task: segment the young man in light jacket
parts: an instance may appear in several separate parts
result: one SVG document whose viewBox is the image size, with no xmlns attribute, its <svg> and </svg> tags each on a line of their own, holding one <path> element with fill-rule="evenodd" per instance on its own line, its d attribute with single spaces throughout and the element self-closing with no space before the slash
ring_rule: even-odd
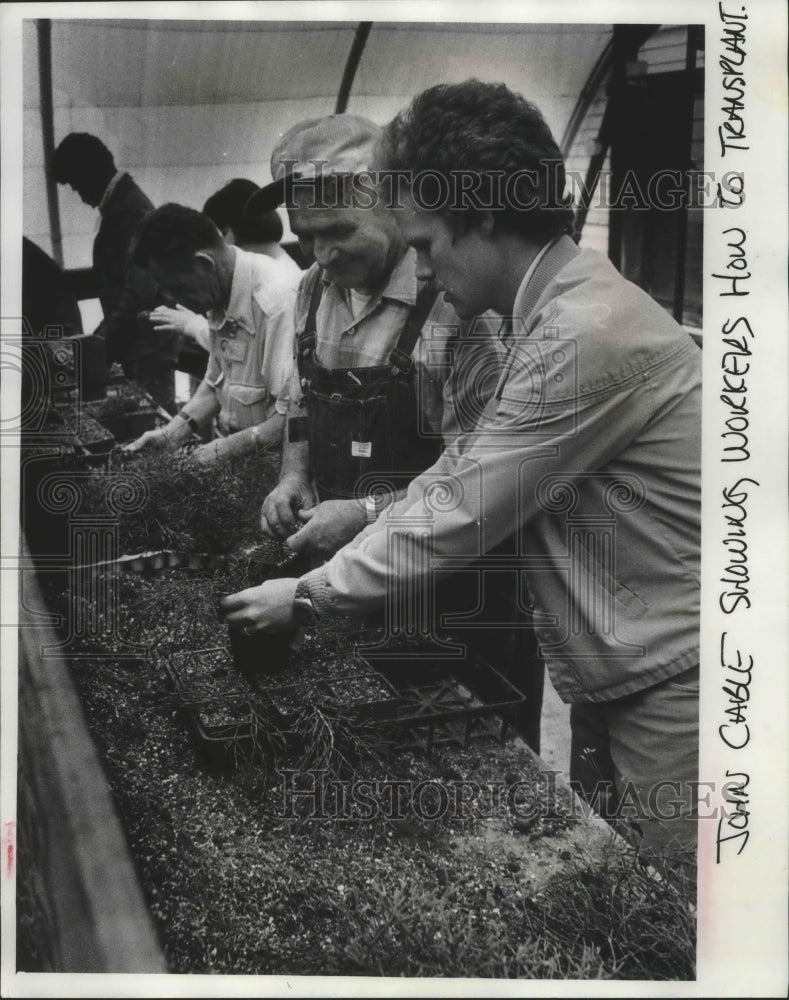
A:
<svg viewBox="0 0 789 1000">
<path fill-rule="evenodd" d="M 423 92 L 388 128 L 381 161 L 408 179 L 399 219 L 405 238 L 417 252 L 420 277 L 436 276 L 461 318 L 491 308 L 512 319 L 508 359 L 487 416 L 474 432 L 461 436 L 379 521 L 322 567 L 299 579 L 278 581 L 225 598 L 227 620 L 253 630 L 282 628 L 298 617 L 361 613 L 388 602 L 396 608 L 412 591 L 492 550 L 508 533 L 520 527 L 519 567 L 525 577 L 538 641 L 556 691 L 573 706 L 573 727 L 594 734 L 600 777 L 613 779 L 651 854 L 669 855 L 691 873 L 695 853 L 698 714 L 700 514 L 700 352 L 689 336 L 645 292 L 623 279 L 604 255 L 578 248 L 568 234 L 573 216 L 563 200 L 564 170 L 560 153 L 538 110 L 504 86 L 470 81 Z M 446 189 L 442 204 L 423 182 L 428 170 Z"/>
</svg>

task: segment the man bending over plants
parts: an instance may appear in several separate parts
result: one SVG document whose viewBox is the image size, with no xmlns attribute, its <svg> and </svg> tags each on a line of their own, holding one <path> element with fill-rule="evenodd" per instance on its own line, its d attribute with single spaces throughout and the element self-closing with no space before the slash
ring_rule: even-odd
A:
<svg viewBox="0 0 789 1000">
<path fill-rule="evenodd" d="M 193 440 L 193 433 L 214 424 L 215 439 L 196 449 L 199 460 L 211 461 L 219 457 L 253 452 L 263 446 L 276 446 L 280 442 L 288 405 L 288 387 L 293 361 L 293 310 L 300 271 L 282 271 L 272 258 L 248 252 L 228 244 L 215 224 L 200 212 L 175 204 L 167 204 L 148 215 L 139 228 L 133 255 L 134 263 L 149 273 L 169 306 L 181 305 L 195 313 L 207 316 L 210 335 L 209 362 L 203 379 L 192 398 L 166 426 L 146 433 L 126 447 L 129 452 L 152 446 L 177 448 Z"/>
<path fill-rule="evenodd" d="M 414 592 L 491 551 L 509 532 L 520 530 L 517 579 L 526 581 L 534 628 L 554 687 L 571 706 L 574 732 L 593 732 L 601 774 L 631 806 L 649 856 L 667 855 L 692 875 L 696 840 L 700 555 L 700 351 L 686 332 L 649 295 L 623 278 L 605 256 L 577 246 L 570 236 L 573 216 L 564 198 L 565 177 L 561 154 L 538 109 L 506 87 L 472 81 L 427 89 L 386 128 L 381 160 L 404 184 L 398 218 L 405 240 L 417 251 L 417 276 L 438 279 L 461 319 L 492 308 L 510 320 L 509 351 L 493 402 L 478 426 L 449 445 L 434 465 L 411 482 L 406 496 L 324 565 L 300 578 L 272 581 L 227 597 L 223 604 L 228 623 L 251 630 L 279 630 L 302 618 L 365 613 L 383 606 L 420 615 Z"/>
</svg>

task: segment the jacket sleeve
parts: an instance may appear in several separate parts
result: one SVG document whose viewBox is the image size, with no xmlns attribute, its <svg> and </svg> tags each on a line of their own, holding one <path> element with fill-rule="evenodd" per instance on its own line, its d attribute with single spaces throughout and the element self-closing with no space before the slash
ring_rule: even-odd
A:
<svg viewBox="0 0 789 1000">
<path fill-rule="evenodd" d="M 570 350 L 561 362 L 544 367 L 541 379 L 534 378 L 539 357 L 511 357 L 487 414 L 474 433 L 461 436 L 443 452 L 436 464 L 411 482 L 405 498 L 385 511 L 373 528 L 305 577 L 318 612 L 362 614 L 380 607 L 387 598 L 402 596 L 419 587 L 448 560 L 456 570 L 483 555 L 552 502 L 546 494 L 544 476 L 558 472 L 568 476 L 599 469 L 638 434 L 650 415 L 651 398 L 640 379 L 623 380 L 607 386 L 605 390 L 571 396 L 566 392 L 574 371 Z M 559 355 L 550 345 L 544 350 L 548 357 Z"/>
</svg>

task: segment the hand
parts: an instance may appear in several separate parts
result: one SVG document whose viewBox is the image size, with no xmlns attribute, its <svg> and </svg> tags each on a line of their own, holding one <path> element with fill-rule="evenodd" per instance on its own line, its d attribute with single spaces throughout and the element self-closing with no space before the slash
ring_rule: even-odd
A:
<svg viewBox="0 0 789 1000">
<path fill-rule="evenodd" d="M 313 486 L 300 477 L 294 476 L 285 476 L 264 500 L 261 510 L 261 529 L 264 535 L 278 539 L 282 541 L 298 530 L 300 525 L 296 517 L 297 512 L 309 510 L 318 502 Z"/>
<path fill-rule="evenodd" d="M 224 598 L 220 604 L 220 612 L 229 626 L 241 629 L 246 633 L 286 631 L 297 627 L 293 612 L 293 604 L 298 580 L 291 578 L 282 578 L 268 581 L 257 587 L 250 588 Z"/>
<path fill-rule="evenodd" d="M 122 451 L 132 453 L 145 448 L 153 447 L 158 448 L 166 448 L 170 446 L 170 442 L 166 433 L 166 427 L 147 431 L 135 440 L 123 446 Z"/>
<path fill-rule="evenodd" d="M 299 511 L 297 515 L 303 526 L 294 534 L 287 539 L 285 544 L 299 554 L 304 552 L 327 559 L 356 536 L 366 525 L 365 511 L 360 502 L 354 499 L 325 501 L 310 509 Z"/>
<path fill-rule="evenodd" d="M 151 323 L 156 329 L 169 332 L 186 333 L 188 324 L 197 314 L 180 305 L 176 305 L 175 309 L 160 305 L 150 312 L 149 319 Z"/>
<path fill-rule="evenodd" d="M 203 464 L 211 464 L 221 459 L 228 457 L 232 453 L 227 444 L 228 439 L 224 438 L 220 438 L 201 445 L 195 448 L 192 453 L 192 458 L 196 461 Z"/>
</svg>

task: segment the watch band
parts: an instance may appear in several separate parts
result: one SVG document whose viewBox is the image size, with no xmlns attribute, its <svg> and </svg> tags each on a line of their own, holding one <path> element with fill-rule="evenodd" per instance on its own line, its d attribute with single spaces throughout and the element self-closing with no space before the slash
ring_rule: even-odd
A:
<svg viewBox="0 0 789 1000">
<path fill-rule="evenodd" d="M 188 414 L 183 410 L 178 412 L 177 416 L 186 422 L 192 432 L 197 433 L 200 425 L 194 417 Z"/>
<path fill-rule="evenodd" d="M 313 625 L 318 621 L 319 615 L 313 603 L 307 584 L 303 579 L 299 579 L 294 596 L 293 605 L 293 612 L 296 623 L 300 625 Z"/>
<path fill-rule="evenodd" d="M 377 498 L 373 493 L 365 496 L 364 500 L 365 514 L 365 520 L 367 525 L 373 524 L 377 521 L 379 514 Z"/>
</svg>

